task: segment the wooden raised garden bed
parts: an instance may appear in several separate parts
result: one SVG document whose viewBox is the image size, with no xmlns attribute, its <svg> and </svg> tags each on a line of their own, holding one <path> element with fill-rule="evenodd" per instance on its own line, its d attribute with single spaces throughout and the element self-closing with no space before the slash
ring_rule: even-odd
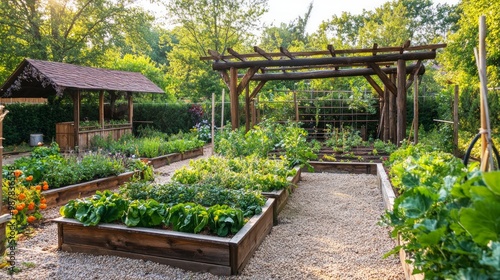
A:
<svg viewBox="0 0 500 280">
<path fill-rule="evenodd" d="M 84 226 L 74 219 L 60 218 L 54 220 L 58 225 L 58 249 L 68 252 L 76 252 L 100 255 L 111 255 L 148 260 L 181 268 L 186 270 L 208 272 L 220 275 L 230 275 L 239 274 L 262 241 L 271 230 L 273 225 L 273 211 L 274 199 L 268 199 L 261 214 L 253 216 L 235 236 L 226 238 L 206 235 L 177 232 L 169 230 L 159 229 L 126 227 L 125 225 L 113 224 L 100 224 L 96 226 Z"/>
<path fill-rule="evenodd" d="M 199 156 L 202 156 L 203 154 L 203 147 L 196 149 L 187 151 L 183 153 L 181 153 L 182 157 L 182 160 L 189 159 Z"/>
<path fill-rule="evenodd" d="M 168 165 L 174 162 L 178 162 L 178 161 L 182 160 L 182 155 L 179 153 L 171 153 L 173 154 L 169 154 L 152 158 L 146 159 L 148 160 L 150 165 L 151 165 L 155 168 L 158 168 L 163 166 Z"/>
<path fill-rule="evenodd" d="M 291 193 L 293 193 L 295 189 L 297 184 L 300 180 L 301 172 L 301 168 L 296 167 L 296 173 L 294 177 L 286 178 L 289 182 L 289 189 L 286 189 L 268 192 L 262 192 L 262 195 L 266 197 L 275 199 L 273 219 L 274 225 L 278 225 L 278 216 L 285 206 Z"/>
<path fill-rule="evenodd" d="M 195 157 L 204 155 L 203 154 L 203 147 L 196 149 L 184 152 L 185 153 L 174 153 L 157 157 L 147 159 L 154 168 L 158 168 L 176 162 L 187 159 L 195 158 Z"/>
<path fill-rule="evenodd" d="M 52 189 L 42 192 L 42 195 L 46 198 L 48 208 L 53 207 L 60 206 L 66 204 L 69 200 L 94 195 L 96 190 L 100 190 L 113 189 L 118 187 L 131 179 L 133 175 L 138 172 L 132 171 L 114 176 L 103 178 L 81 183 L 67 186 L 55 189 Z"/>
</svg>

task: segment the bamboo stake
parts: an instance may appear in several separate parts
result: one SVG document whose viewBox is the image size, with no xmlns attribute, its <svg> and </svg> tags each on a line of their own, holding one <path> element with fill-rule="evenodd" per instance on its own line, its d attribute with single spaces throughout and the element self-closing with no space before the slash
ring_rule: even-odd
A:
<svg viewBox="0 0 500 280">
<path fill-rule="evenodd" d="M 215 94 L 213 91 L 212 96 L 212 106 L 211 111 L 212 115 L 211 122 L 211 138 L 212 152 L 212 156 L 214 152 L 213 146 L 214 148 L 214 140 L 215 118 Z"/>
<path fill-rule="evenodd" d="M 487 98 L 487 86 L 486 63 L 486 45 L 485 47 L 486 29 L 485 17 L 484 15 L 479 18 L 479 52 L 476 47 L 474 49 L 480 80 L 480 105 L 481 131 L 481 171 L 486 171 L 493 168 L 493 158 L 491 136 L 491 131 L 489 119 L 489 112 Z"/>
</svg>

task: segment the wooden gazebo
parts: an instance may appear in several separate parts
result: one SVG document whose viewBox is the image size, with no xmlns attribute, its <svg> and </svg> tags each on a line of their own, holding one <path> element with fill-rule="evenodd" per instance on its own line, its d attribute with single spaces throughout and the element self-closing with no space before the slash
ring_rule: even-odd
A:
<svg viewBox="0 0 500 280">
<path fill-rule="evenodd" d="M 133 112 L 133 93 L 163 93 L 165 92 L 140 73 L 96 68 L 74 65 L 65 63 L 44 61 L 31 59 L 24 59 L 0 89 L 0 97 L 20 98 L 39 97 L 46 98 L 51 95 L 62 96 L 69 93 L 73 101 L 74 113 L 74 122 L 60 123 L 56 125 L 56 140 L 62 150 L 73 149 L 77 147 L 84 149 L 88 147 L 92 138 L 97 135 L 105 137 L 111 134 L 115 140 L 125 133 L 132 132 Z M 126 93 L 128 104 L 128 123 L 117 127 L 106 127 L 104 120 L 104 95 L 106 91 L 113 98 L 120 92 Z M 80 109 L 82 92 L 99 92 L 99 127 L 91 130 L 82 130 L 80 126 Z"/>
<path fill-rule="evenodd" d="M 276 80 L 296 80 L 340 77 L 363 76 L 379 95 L 380 105 L 380 117 L 379 128 L 383 140 L 399 143 L 406 137 L 406 102 L 407 90 L 411 87 L 416 76 L 425 73 L 422 61 L 435 58 L 437 49 L 446 47 L 446 43 L 420 46 L 411 46 L 408 40 L 403 46 L 393 47 L 379 47 L 375 43 L 372 48 L 361 49 L 335 50 L 332 45 L 328 45 L 326 50 L 295 52 L 291 52 L 281 46 L 280 52 L 269 53 L 256 46 L 254 48 L 255 53 L 240 54 L 231 48 L 227 48 L 228 55 L 222 55 L 209 49 L 210 56 L 200 58 L 204 60 L 213 60 L 212 68 L 220 73 L 230 91 L 231 113 L 231 121 L 233 129 L 239 128 L 239 96 L 246 88 L 245 103 L 246 127 L 249 128 L 251 123 L 255 121 L 254 99 L 267 81 Z M 257 82 L 251 93 L 249 86 L 251 81 Z M 381 86 L 372 76 L 377 76 L 382 83 Z"/>
</svg>

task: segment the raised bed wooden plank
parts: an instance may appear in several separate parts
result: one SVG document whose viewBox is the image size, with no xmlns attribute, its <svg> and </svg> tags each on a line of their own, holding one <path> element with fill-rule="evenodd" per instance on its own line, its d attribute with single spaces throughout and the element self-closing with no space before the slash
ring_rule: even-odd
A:
<svg viewBox="0 0 500 280">
<path fill-rule="evenodd" d="M 91 181 L 67 186 L 55 189 L 50 189 L 46 191 L 42 191 L 42 195 L 46 198 L 48 208 L 53 207 L 60 206 L 68 202 L 69 200 L 93 195 L 95 191 L 100 190 L 113 189 L 123 184 L 131 179 L 136 172 L 132 171 L 113 176 L 99 179 Z"/>
<path fill-rule="evenodd" d="M 198 156 L 202 156 L 203 154 L 203 147 L 197 149 L 191 150 L 184 153 L 173 153 L 166 155 L 159 156 L 154 158 L 149 158 L 147 159 L 154 168 L 158 168 L 176 162 L 187 159 L 194 158 Z"/>
<path fill-rule="evenodd" d="M 182 157 L 182 160 L 194 158 L 203 155 L 203 147 L 196 149 L 184 152 L 185 153 L 181 153 Z"/>
<path fill-rule="evenodd" d="M 261 193 L 266 197 L 275 199 L 274 212 L 273 210 L 274 215 L 273 219 L 274 225 L 278 225 L 278 216 L 285 206 L 291 193 L 293 193 L 297 185 L 300 180 L 301 172 L 301 167 L 295 167 L 296 172 L 295 176 L 287 178 L 289 185 L 288 189 L 266 192 Z"/>
<path fill-rule="evenodd" d="M 152 158 L 147 159 L 154 168 L 158 168 L 182 160 L 182 155 L 179 153 L 174 153 L 170 154 L 164 155 L 158 157 Z"/>
<path fill-rule="evenodd" d="M 187 233 L 177 232 L 170 230 L 128 227 L 116 224 L 104 224 L 86 227 L 74 219 L 59 218 L 54 220 L 58 225 L 58 249 L 65 251 L 86 253 L 100 255 L 112 255 L 143 259 L 174 266 L 189 270 L 207 272 L 224 275 L 236 274 L 241 271 L 248 260 L 259 245 L 272 228 L 274 199 L 268 199 L 261 214 L 253 216 L 234 237 L 228 238 Z"/>
<path fill-rule="evenodd" d="M 311 161 L 309 162 L 314 168 L 315 172 L 328 172 L 343 173 L 366 174 L 370 174 L 377 175 L 377 163 L 355 162 L 325 162 Z M 306 171 L 308 170 L 303 170 Z"/>
</svg>

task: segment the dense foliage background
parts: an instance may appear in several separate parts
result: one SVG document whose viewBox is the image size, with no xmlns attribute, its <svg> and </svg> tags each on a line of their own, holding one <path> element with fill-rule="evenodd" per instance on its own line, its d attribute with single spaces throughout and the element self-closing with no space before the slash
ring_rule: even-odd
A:
<svg viewBox="0 0 500 280">
<path fill-rule="evenodd" d="M 450 83 L 460 85 L 460 129 L 475 134 L 479 128 L 478 76 L 472 49 L 478 45 L 478 16 L 485 14 L 488 27 L 487 43 L 490 98 L 492 126 L 497 136 L 500 111 L 498 99 L 500 64 L 500 52 L 497 47 L 500 42 L 500 2 L 489 0 L 461 0 L 458 5 L 435 4 L 430 0 L 391 0 L 373 10 L 365 10 L 360 14 L 343 13 L 335 16 L 332 6 L 332 17 L 322 22 L 312 34 L 305 31 L 315 2 L 297 18 L 287 23 L 263 26 L 259 20 L 267 10 L 267 0 L 226 0 L 208 1 L 186 0 L 152 0 L 159 8 L 154 12 L 144 9 L 140 0 L 62 0 L 56 1 L 5 0 L 0 3 L 0 80 L 4 82 L 24 57 L 141 72 L 166 91 L 166 95 L 139 95 L 133 101 L 149 103 L 168 103 L 169 108 L 177 108 L 174 102 L 188 103 L 208 101 L 214 91 L 220 102 L 222 89 L 226 87 L 217 73 L 211 69 L 210 61 L 200 61 L 199 56 L 206 56 L 209 49 L 225 54 L 226 47 L 230 47 L 241 53 L 252 52 L 252 46 L 256 45 L 268 52 L 278 51 L 281 45 L 291 51 L 325 49 L 328 43 L 338 49 L 371 47 L 375 42 L 380 46 L 397 46 L 410 39 L 413 45 L 448 43 L 447 47 L 439 51 L 436 60 L 425 64 L 427 70 L 421 82 L 421 106 L 432 109 L 432 118 L 450 119 L 452 91 Z M 275 100 L 280 98 L 276 89 L 298 90 L 303 89 L 368 91 L 374 94 L 364 78 L 343 78 L 306 81 L 272 81 L 267 83 L 259 96 L 264 100 Z M 32 112 L 11 110 L 11 115 L 26 114 L 39 117 L 26 122 L 21 130 L 16 126 L 9 129 L 10 124 L 21 121 L 17 116 L 6 121 L 6 133 L 26 135 L 32 128 L 51 137 L 54 128 L 49 128 L 46 119 L 53 123 L 60 119 L 71 120 L 66 110 L 60 111 L 52 105 L 33 108 L 44 112 Z M 166 131 L 174 131 L 191 126 L 165 113 L 152 115 L 157 126 L 174 122 Z M 424 120 L 427 115 L 421 114 L 425 131 L 444 129 L 441 125 Z M 137 106 L 137 120 L 149 119 L 141 115 L 145 107 Z M 353 94 L 353 98 L 362 101 L 364 95 Z"/>
</svg>

